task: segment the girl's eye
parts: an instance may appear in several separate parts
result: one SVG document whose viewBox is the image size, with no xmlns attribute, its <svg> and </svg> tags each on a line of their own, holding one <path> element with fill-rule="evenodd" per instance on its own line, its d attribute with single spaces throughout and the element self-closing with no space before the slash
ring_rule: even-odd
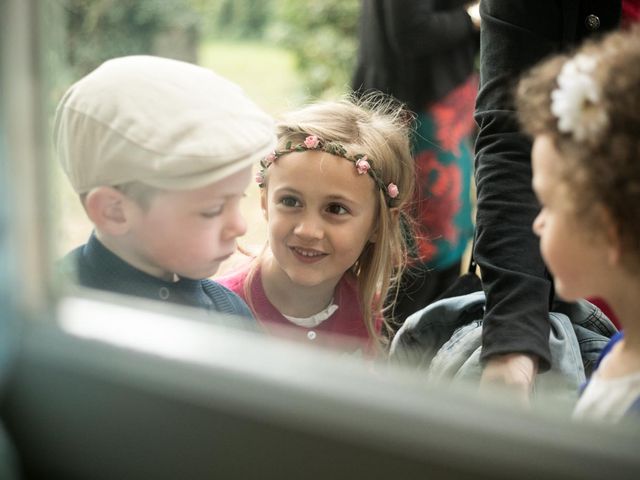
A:
<svg viewBox="0 0 640 480">
<path fill-rule="evenodd" d="M 343 206 L 339 204 L 331 204 L 327 207 L 327 211 L 332 214 L 337 215 L 344 215 L 349 213 L 349 211 Z"/>
<path fill-rule="evenodd" d="M 280 201 L 281 204 L 286 207 L 296 207 L 300 206 L 300 202 L 294 197 L 286 196 L 288 197 L 283 197 Z"/>
</svg>

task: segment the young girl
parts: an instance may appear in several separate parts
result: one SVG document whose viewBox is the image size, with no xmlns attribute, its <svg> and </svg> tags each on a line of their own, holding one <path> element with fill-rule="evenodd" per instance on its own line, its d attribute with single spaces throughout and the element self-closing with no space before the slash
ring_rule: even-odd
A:
<svg viewBox="0 0 640 480">
<path fill-rule="evenodd" d="M 362 340 L 371 347 L 379 338 L 383 319 L 381 302 L 404 265 L 406 251 L 401 228 L 409 226 L 402 212 L 414 189 L 414 170 L 409 144 L 409 118 L 400 106 L 382 96 L 370 96 L 363 99 L 317 103 L 286 115 L 278 125 L 277 149 L 265 158 L 256 179 L 261 188 L 261 206 L 268 225 L 268 243 L 263 252 L 248 266 L 216 280 L 240 295 L 247 301 L 257 319 L 272 333 L 282 333 L 281 326 L 291 326 L 284 334 L 334 346 L 341 342 L 335 335 L 359 339 L 354 345 L 362 348 Z"/>
<path fill-rule="evenodd" d="M 542 208 L 532 227 L 540 239 L 541 253 L 554 278 L 556 292 L 568 301 L 587 296 L 600 296 L 608 302 L 624 327 L 624 335 L 618 334 L 613 338 L 576 406 L 574 416 L 616 422 L 629 412 L 640 414 L 640 214 L 640 27 L 628 32 L 618 32 L 597 43 L 589 43 L 571 57 L 558 56 L 535 68 L 519 85 L 517 100 L 521 122 L 534 140 L 532 154 L 533 186 Z"/>
</svg>

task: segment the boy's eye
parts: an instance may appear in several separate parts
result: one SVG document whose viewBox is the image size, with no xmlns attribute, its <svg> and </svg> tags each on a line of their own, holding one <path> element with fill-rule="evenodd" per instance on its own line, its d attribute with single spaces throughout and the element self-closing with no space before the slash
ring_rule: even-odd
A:
<svg viewBox="0 0 640 480">
<path fill-rule="evenodd" d="M 288 196 L 281 198 L 280 202 L 283 206 L 290 207 L 295 207 L 300 206 L 300 202 L 294 197 Z"/>
<path fill-rule="evenodd" d="M 349 212 L 344 206 L 340 204 L 334 203 L 335 204 L 331 204 L 327 207 L 327 211 L 332 214 L 338 215 L 342 215 L 350 213 Z"/>
<path fill-rule="evenodd" d="M 204 218 L 213 218 L 221 214 L 224 208 L 224 205 L 223 205 L 213 209 L 203 212 L 199 214 Z"/>
</svg>

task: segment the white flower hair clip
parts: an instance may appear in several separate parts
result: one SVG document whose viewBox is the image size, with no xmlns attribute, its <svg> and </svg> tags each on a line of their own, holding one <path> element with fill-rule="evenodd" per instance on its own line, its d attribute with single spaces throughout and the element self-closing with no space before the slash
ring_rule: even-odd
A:
<svg viewBox="0 0 640 480">
<path fill-rule="evenodd" d="M 558 87 L 551 94 L 551 111 L 558 119 L 558 128 L 560 132 L 572 134 L 575 141 L 582 141 L 599 132 L 607 126 L 608 120 L 606 112 L 600 104 L 601 98 L 601 89 L 592 76 L 597 66 L 597 59 L 584 54 L 579 54 L 564 64 L 557 78 Z"/>
</svg>

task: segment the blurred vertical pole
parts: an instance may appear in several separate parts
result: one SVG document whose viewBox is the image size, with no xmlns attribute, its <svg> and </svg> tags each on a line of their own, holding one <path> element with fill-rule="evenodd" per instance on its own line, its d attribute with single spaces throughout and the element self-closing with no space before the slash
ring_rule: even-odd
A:
<svg viewBox="0 0 640 480">
<path fill-rule="evenodd" d="M 45 96 L 42 45 L 43 25 L 41 11 L 43 5 L 57 2 L 42 2 L 38 0 L 3 0 L 0 19 L 2 107 L 1 111 L 4 146 L 2 165 L 2 193 L 4 233 L 2 254 L 7 256 L 6 270 L 0 279 L 3 283 L 8 302 L 13 306 L 13 315 L 19 318 L 40 318 L 46 313 L 49 303 L 49 255 L 51 239 L 48 234 L 50 230 L 47 209 L 49 193 L 48 174 L 49 143 L 47 134 L 47 112 Z"/>
<path fill-rule="evenodd" d="M 16 323 L 15 306 L 13 300 L 13 289 L 10 279 L 14 277 L 15 263 L 11 254 L 10 193 L 9 188 L 10 184 L 8 162 L 7 133 L 6 125 L 8 120 L 5 115 L 8 92 L 4 80 L 7 61 L 8 50 L 4 33 L 7 16 L 7 2 L 0 3 L 0 35 L 2 35 L 0 42 L 0 175 L 0 308 L 1 312 L 0 317 L 0 389 L 4 382 L 5 375 L 8 370 L 15 344 L 13 340 L 16 336 L 11 334 Z"/>
<path fill-rule="evenodd" d="M 41 102 L 38 61 L 38 24 L 35 20 L 37 0 L 3 0 L 0 4 L 0 394 L 20 342 L 20 335 L 25 317 L 42 315 L 46 297 L 44 293 L 47 277 L 45 271 L 44 226 L 38 223 L 38 204 L 48 192 L 42 187 L 44 170 L 36 174 L 38 161 L 47 158 L 42 156 L 43 122 L 40 109 Z M 19 479 L 18 457 L 10 437 L 0 422 L 0 478 L 10 480 Z"/>
</svg>

